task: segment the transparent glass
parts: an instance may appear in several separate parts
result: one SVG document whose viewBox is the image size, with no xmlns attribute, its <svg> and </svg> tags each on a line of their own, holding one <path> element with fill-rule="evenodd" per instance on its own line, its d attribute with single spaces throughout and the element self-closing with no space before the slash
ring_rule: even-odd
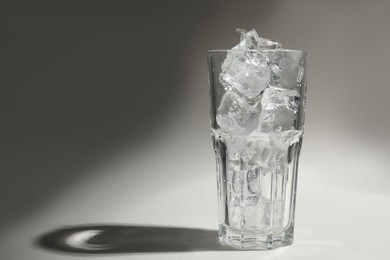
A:
<svg viewBox="0 0 390 260">
<path fill-rule="evenodd" d="M 221 243 L 244 249 L 266 250 L 292 244 L 294 232 L 294 219 L 296 195 L 298 162 L 302 143 L 305 113 L 307 58 L 308 52 L 276 49 L 261 51 L 240 51 L 218 50 L 208 52 L 208 61 L 210 96 L 210 117 L 212 137 L 216 160 L 217 181 L 219 212 L 219 239 Z M 262 56 L 265 62 L 257 70 L 252 68 L 252 58 Z M 259 88 L 256 84 L 265 86 Z"/>
</svg>

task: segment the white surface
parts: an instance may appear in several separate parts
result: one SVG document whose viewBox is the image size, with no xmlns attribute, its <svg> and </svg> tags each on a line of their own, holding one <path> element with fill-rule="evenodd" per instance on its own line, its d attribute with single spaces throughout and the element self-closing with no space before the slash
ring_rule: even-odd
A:
<svg viewBox="0 0 390 260">
<path fill-rule="evenodd" d="M 58 197 L 41 211 L 2 233 L 0 238 L 3 249 L 0 253 L 0 259 L 81 259 L 91 255 L 55 252 L 37 247 L 32 243 L 37 237 L 56 228 L 75 225 L 91 225 L 99 223 L 133 225 L 131 224 L 217 229 L 216 189 L 214 171 L 214 160 L 208 132 L 200 130 L 193 138 L 198 142 L 188 142 L 186 133 L 190 126 L 178 120 L 172 129 L 167 129 L 153 145 L 153 149 L 146 149 L 133 153 L 125 153 L 104 164 Z M 316 141 L 309 132 L 305 138 L 299 171 L 295 240 L 292 246 L 264 252 L 255 251 L 247 252 L 214 252 L 148 253 L 136 254 L 126 253 L 92 256 L 107 259 L 203 259 L 300 259 L 367 259 L 375 255 L 375 259 L 388 259 L 390 236 L 390 226 L 387 221 L 390 217 L 390 195 L 383 190 L 376 191 L 368 188 L 377 182 L 384 182 L 383 178 L 370 178 L 386 173 L 386 159 L 376 155 L 381 154 L 376 145 L 371 152 L 366 144 L 364 153 L 355 147 L 357 143 L 333 132 L 331 137 Z M 376 173 L 371 173 L 369 168 L 375 165 Z M 366 171 L 365 175 L 358 171 Z"/>
</svg>

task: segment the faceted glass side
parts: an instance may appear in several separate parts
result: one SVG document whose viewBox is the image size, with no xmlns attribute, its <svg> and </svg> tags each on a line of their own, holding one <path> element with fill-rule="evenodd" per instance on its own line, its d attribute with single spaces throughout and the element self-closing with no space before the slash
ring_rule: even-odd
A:
<svg viewBox="0 0 390 260">
<path fill-rule="evenodd" d="M 248 85 L 252 87 L 250 95 L 241 95 L 237 87 L 229 88 L 226 82 L 230 81 L 235 83 L 245 75 L 240 69 L 245 67 L 239 67 L 222 72 L 226 64 L 227 55 L 234 55 L 243 59 L 247 58 L 248 52 L 211 51 L 208 56 L 210 95 L 210 119 L 216 162 L 219 214 L 219 235 L 221 243 L 229 245 L 242 249 L 272 249 L 293 243 L 295 206 L 298 164 L 304 127 L 305 104 L 306 94 L 306 59 L 307 53 L 298 51 L 280 50 L 268 50 L 260 53 L 251 52 L 251 56 L 260 57 L 266 61 L 272 76 L 266 87 L 258 93 L 251 82 L 265 83 L 257 78 L 247 77 Z M 228 75 L 234 75 L 234 82 Z"/>
<path fill-rule="evenodd" d="M 279 135 L 276 139 L 286 138 L 286 145 L 282 147 L 276 147 L 271 141 L 269 137 L 261 137 L 243 140 L 227 136 L 214 130 L 212 136 L 216 158 L 219 213 L 219 229 L 221 242 L 244 249 L 270 249 L 284 245 L 290 245 L 293 241 L 294 217 L 297 172 L 297 167 L 302 140 L 302 133 L 298 131 L 287 138 Z M 229 144 L 242 141 L 262 147 L 259 164 L 251 164 L 236 156 L 235 147 Z M 274 162 L 267 165 L 267 160 L 274 160 Z"/>
</svg>

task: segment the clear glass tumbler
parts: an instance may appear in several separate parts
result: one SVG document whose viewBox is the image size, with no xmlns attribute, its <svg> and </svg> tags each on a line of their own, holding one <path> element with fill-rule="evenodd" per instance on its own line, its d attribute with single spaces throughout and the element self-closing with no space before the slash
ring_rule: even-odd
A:
<svg viewBox="0 0 390 260">
<path fill-rule="evenodd" d="M 210 109 L 212 138 L 216 159 L 219 214 L 219 239 L 221 243 L 244 249 L 266 250 L 292 244 L 294 232 L 294 219 L 296 195 L 298 163 L 302 141 L 305 112 L 307 58 L 308 52 L 280 49 L 253 51 L 217 50 L 208 52 L 208 60 L 210 95 L 211 104 Z M 254 58 L 261 57 L 262 63 L 256 63 Z"/>
</svg>

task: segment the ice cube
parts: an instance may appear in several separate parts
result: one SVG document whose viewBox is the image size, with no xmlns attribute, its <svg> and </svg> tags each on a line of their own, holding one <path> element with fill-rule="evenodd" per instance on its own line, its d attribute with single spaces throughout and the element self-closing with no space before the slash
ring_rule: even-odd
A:
<svg viewBox="0 0 390 260">
<path fill-rule="evenodd" d="M 269 55 L 271 72 L 271 76 L 270 85 L 274 87 L 288 89 L 292 89 L 300 86 L 296 83 L 300 83 L 303 77 L 304 73 L 303 67 L 301 66 L 302 60 L 299 55 L 295 55 L 287 51 L 282 51 L 280 52 L 270 53 Z"/>
<path fill-rule="evenodd" d="M 255 144 L 250 140 L 248 140 L 244 138 L 230 138 L 232 139 L 227 139 L 226 141 L 230 163 L 230 168 L 236 170 L 240 170 L 241 167 L 242 169 L 242 164 L 248 162 L 256 151 L 254 146 Z"/>
<path fill-rule="evenodd" d="M 252 104 L 248 101 L 244 99 L 232 90 L 225 92 L 222 98 L 220 106 L 217 110 L 217 114 L 216 119 L 218 124 L 221 128 L 224 131 L 236 134 L 246 134 L 251 132 L 255 129 L 261 109 L 261 105 L 259 101 L 257 101 Z"/>
<path fill-rule="evenodd" d="M 253 207 L 257 205 L 259 199 L 258 196 L 249 196 L 245 198 L 243 202 L 243 206 L 246 207 Z"/>
<path fill-rule="evenodd" d="M 236 31 L 241 34 L 240 43 L 233 48 L 236 49 L 249 49 L 247 50 L 254 49 L 260 50 L 267 49 L 273 49 L 280 48 L 282 47 L 280 43 L 264 38 L 258 36 L 257 31 L 253 29 L 248 32 L 246 30 L 238 28 Z"/>
<path fill-rule="evenodd" d="M 267 136 L 263 135 L 265 136 L 260 136 L 254 139 L 251 143 L 251 149 L 252 151 L 250 160 L 248 162 L 248 166 L 253 169 L 251 170 L 261 167 L 265 168 L 269 167 L 270 164 L 274 157 L 272 144 L 271 141 L 270 136 Z"/>
<path fill-rule="evenodd" d="M 251 194 L 255 194 L 259 192 L 260 191 L 259 180 L 259 172 L 257 171 L 252 170 L 248 170 L 247 177 L 247 186 L 248 190 Z"/>
<path fill-rule="evenodd" d="M 268 62 L 269 60 L 268 53 L 258 51 L 269 49 L 281 48 L 280 44 L 264 38 L 259 37 L 256 31 L 252 30 L 248 32 L 242 29 L 236 29 L 241 35 L 241 42 L 230 51 L 229 51 L 225 60 L 222 65 L 222 71 L 219 78 L 225 89 L 229 90 L 233 88 L 235 89 L 247 99 L 252 99 L 258 96 L 269 84 L 271 77 L 271 73 Z"/>
<path fill-rule="evenodd" d="M 253 28 L 251 31 L 247 32 L 246 30 L 239 28 L 235 30 L 241 34 L 240 41 L 240 43 L 234 47 L 232 48 L 235 49 L 245 50 L 256 49 L 257 47 L 257 45 L 260 38 L 255 30 Z"/>
<path fill-rule="evenodd" d="M 225 88 L 226 89 L 236 89 L 241 94 L 248 99 L 252 99 L 256 97 L 268 86 L 271 77 L 271 73 L 267 62 L 267 58 L 265 54 L 258 52 L 231 50 L 222 65 L 222 71 L 220 75 L 220 81 Z"/>
<path fill-rule="evenodd" d="M 264 92 L 261 103 L 262 103 L 262 108 L 259 119 L 259 123 L 257 131 L 269 133 L 272 132 L 274 133 L 291 130 L 294 130 L 294 124 L 298 109 L 298 103 L 297 101 L 298 97 L 298 93 L 294 91 L 280 89 L 276 89 L 269 87 Z"/>
</svg>

